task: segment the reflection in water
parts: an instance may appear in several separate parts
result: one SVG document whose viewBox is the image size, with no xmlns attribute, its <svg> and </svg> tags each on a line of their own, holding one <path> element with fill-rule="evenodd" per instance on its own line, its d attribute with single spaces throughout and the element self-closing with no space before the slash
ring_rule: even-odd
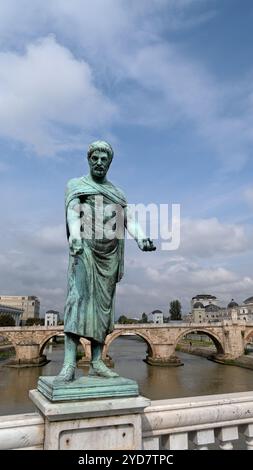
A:
<svg viewBox="0 0 253 470">
<path fill-rule="evenodd" d="M 180 397 L 247 391 L 253 389 L 253 371 L 232 366 L 226 366 L 214 363 L 203 358 L 183 353 L 178 353 L 184 365 L 179 367 L 167 367 L 149 366 L 143 360 L 146 356 L 146 343 L 125 337 L 121 337 L 111 344 L 109 352 L 115 363 L 115 370 L 122 376 L 134 379 L 138 382 L 141 395 L 154 399 L 162 399 Z M 63 344 L 54 344 L 52 352 L 46 350 L 45 353 L 51 362 L 41 368 L 25 368 L 19 369 L 0 366 L 0 414 L 3 415 L 30 412 L 35 410 L 32 403 L 28 397 L 29 390 L 36 388 L 38 377 L 42 375 L 56 375 L 61 369 L 63 358 Z M 77 377 L 87 373 L 88 368 L 77 369 Z"/>
<path fill-rule="evenodd" d="M 161 399 L 191 396 L 228 393 L 244 391 L 248 391 L 253 389 L 253 371 L 233 366 L 225 366 L 208 360 L 202 357 L 187 354 L 181 352 L 177 353 L 184 365 L 177 367 L 166 367 L 150 366 L 141 360 L 146 357 L 146 343 L 128 339 L 124 336 L 112 343 L 109 353 L 115 361 L 115 370 L 122 375 L 137 380 L 141 394 L 154 400 Z"/>
</svg>

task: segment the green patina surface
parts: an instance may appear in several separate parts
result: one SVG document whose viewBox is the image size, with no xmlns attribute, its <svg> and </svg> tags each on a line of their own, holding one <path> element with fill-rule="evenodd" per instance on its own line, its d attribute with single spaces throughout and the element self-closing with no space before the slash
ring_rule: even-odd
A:
<svg viewBox="0 0 253 470">
<path fill-rule="evenodd" d="M 127 396 L 138 396 L 138 386 L 135 381 L 121 377 L 110 378 L 92 377 L 82 377 L 68 384 L 64 383 L 55 383 L 55 377 L 40 377 L 38 384 L 38 390 L 50 400 L 54 402 L 59 401 L 69 401 L 85 399 L 104 398 L 109 397 L 111 398 Z"/>
<path fill-rule="evenodd" d="M 113 151 L 111 145 L 103 141 L 96 141 L 89 146 L 87 155 L 90 172 L 87 176 L 72 179 L 68 182 L 65 195 L 65 202 L 67 237 L 69 245 L 69 259 L 67 299 L 65 305 L 65 352 L 63 368 L 57 377 L 52 380 L 40 378 L 38 387 L 40 391 L 53 401 L 55 396 L 68 400 L 90 397 L 136 395 L 138 388 L 135 382 L 122 379 L 102 362 L 102 351 L 106 336 L 113 330 L 116 284 L 121 280 L 124 270 L 124 232 L 126 228 L 142 251 L 152 251 L 156 250 L 151 239 L 145 237 L 141 228 L 130 212 L 123 192 L 116 186 L 107 180 L 106 176 L 113 158 Z M 89 373 L 92 377 L 75 380 L 75 372 L 78 342 L 81 337 L 90 340 L 92 360 Z M 116 215 L 116 236 L 111 237 L 105 229 L 109 227 L 113 230 Z"/>
</svg>

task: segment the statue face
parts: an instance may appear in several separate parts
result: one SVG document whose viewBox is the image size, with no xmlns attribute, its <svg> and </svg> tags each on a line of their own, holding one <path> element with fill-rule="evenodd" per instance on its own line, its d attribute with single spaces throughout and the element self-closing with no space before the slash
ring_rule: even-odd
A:
<svg viewBox="0 0 253 470">
<path fill-rule="evenodd" d="M 91 175 L 96 178 L 102 179 L 105 177 L 108 170 L 111 162 L 110 158 L 106 152 L 99 150 L 95 150 L 92 154 L 88 161 L 90 168 Z"/>
</svg>

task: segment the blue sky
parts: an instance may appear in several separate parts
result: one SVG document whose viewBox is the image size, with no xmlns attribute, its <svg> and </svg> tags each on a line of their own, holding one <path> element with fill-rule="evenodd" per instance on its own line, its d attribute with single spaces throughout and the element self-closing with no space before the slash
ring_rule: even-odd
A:
<svg viewBox="0 0 253 470">
<path fill-rule="evenodd" d="M 66 273 L 68 253 L 64 230 L 64 189 L 68 179 L 87 173 L 86 150 L 91 140 L 106 139 L 112 144 L 115 154 L 109 178 L 123 189 L 131 203 L 181 203 L 181 244 L 179 250 L 171 252 L 142 253 L 133 241 L 127 241 L 125 277 L 118 287 L 117 313 L 137 316 L 160 307 L 167 314 L 169 301 L 176 298 L 181 299 L 185 313 L 189 311 L 191 297 L 202 292 L 216 295 L 224 305 L 233 297 L 240 302 L 253 293 L 252 255 L 253 243 L 253 183 L 252 179 L 253 109 L 253 86 L 252 39 L 253 3 L 249 0 L 73 0 L 0 0 L 0 201 L 2 241 L 0 251 L 0 290 L 2 294 L 39 295 L 42 304 L 41 313 L 50 308 L 63 310 L 66 288 Z"/>
</svg>

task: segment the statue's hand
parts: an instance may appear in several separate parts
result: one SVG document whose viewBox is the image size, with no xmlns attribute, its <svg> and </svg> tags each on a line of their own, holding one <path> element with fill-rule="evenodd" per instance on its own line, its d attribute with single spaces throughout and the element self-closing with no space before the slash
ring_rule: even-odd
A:
<svg viewBox="0 0 253 470">
<path fill-rule="evenodd" d="M 156 248 L 153 243 L 153 241 L 149 238 L 145 238 L 147 239 L 141 239 L 137 240 L 137 243 L 139 247 L 142 251 L 152 251 L 156 250 Z"/>
<path fill-rule="evenodd" d="M 70 235 L 69 242 L 70 253 L 73 257 L 74 256 L 78 254 L 81 254 L 83 251 L 82 240 L 80 239 L 72 238 Z"/>
</svg>

